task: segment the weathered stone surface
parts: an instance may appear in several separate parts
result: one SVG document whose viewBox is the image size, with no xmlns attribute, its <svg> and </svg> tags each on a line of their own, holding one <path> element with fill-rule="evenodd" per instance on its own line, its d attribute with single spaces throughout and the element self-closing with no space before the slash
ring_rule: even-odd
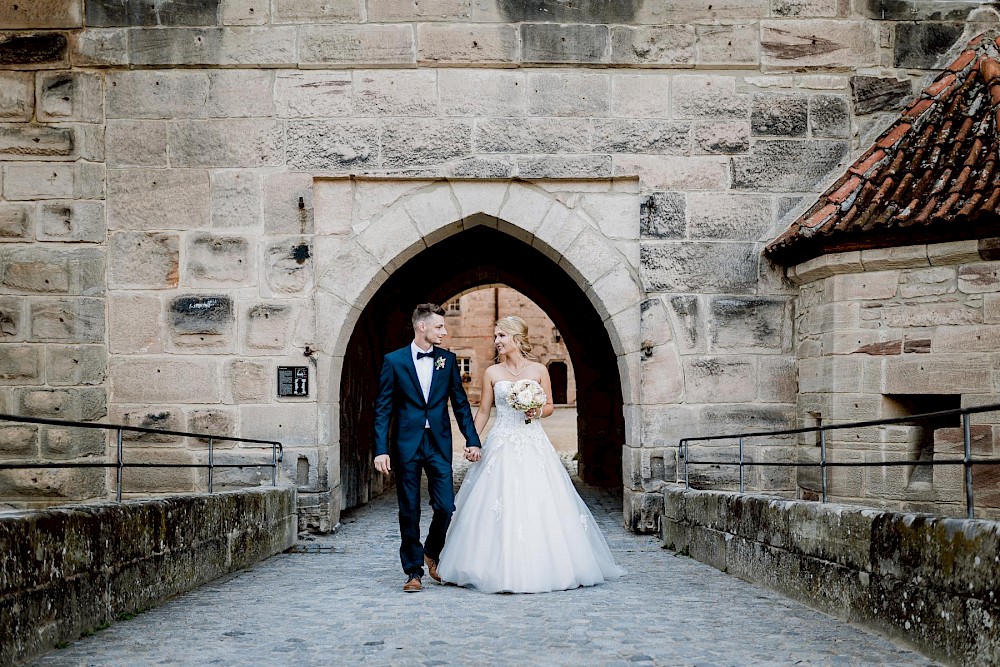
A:
<svg viewBox="0 0 1000 667">
<path fill-rule="evenodd" d="M 100 75 L 83 72 L 47 72 L 38 74 L 36 81 L 37 89 L 36 98 L 38 102 L 37 117 L 38 121 L 68 121 L 101 122 L 104 117 L 104 94 L 103 79 Z"/>
<path fill-rule="evenodd" d="M 664 345 L 673 340 L 670 322 L 668 318 L 662 298 L 652 298 L 642 302 L 640 306 L 640 321 L 641 347 L 644 354 L 655 347 Z"/>
<path fill-rule="evenodd" d="M 688 198 L 688 238 L 696 238 L 759 241 L 768 233 L 772 224 L 772 200 L 769 196 L 713 193 L 689 193 Z"/>
<path fill-rule="evenodd" d="M 809 98 L 809 125 L 812 136 L 817 137 L 845 138 L 850 136 L 851 126 L 850 109 L 846 98 L 839 95 L 814 95 Z"/>
<path fill-rule="evenodd" d="M 313 283 L 314 266 L 313 251 L 308 239 L 300 237 L 290 237 L 269 243 L 265 251 L 265 267 L 268 287 L 274 292 L 282 294 L 295 294 L 307 291 Z"/>
<path fill-rule="evenodd" d="M 12 291 L 45 294 L 98 295 L 104 293 L 104 254 L 101 249 L 84 247 L 69 249 L 54 247 L 0 247 L 0 285 Z"/>
<path fill-rule="evenodd" d="M 129 406 L 115 410 L 114 421 L 127 426 L 165 431 L 184 431 L 188 428 L 184 415 L 179 409 L 168 407 L 161 407 Z M 171 446 L 179 446 L 183 441 L 182 437 L 155 433 L 146 433 L 126 430 L 122 432 L 123 440 L 148 444 L 163 444 Z"/>
<path fill-rule="evenodd" d="M 748 122 L 742 121 L 723 121 L 719 122 L 703 122 L 693 124 L 694 153 L 720 154 L 730 154 L 747 153 L 750 149 L 750 126 Z"/>
<path fill-rule="evenodd" d="M 89 421 L 102 418 L 106 415 L 106 399 L 104 390 L 100 388 L 70 389 L 45 389 L 26 388 L 14 390 L 14 401 L 18 414 L 37 417 Z"/>
<path fill-rule="evenodd" d="M 433 70 L 397 70 L 387 71 L 373 70 L 355 73 L 353 81 L 353 97 L 354 107 L 358 115 L 391 116 L 414 116 L 423 117 L 436 115 L 437 105 L 437 73 Z"/>
<path fill-rule="evenodd" d="M 47 348 L 46 361 L 46 377 L 48 384 L 53 386 L 64 385 L 98 385 L 103 383 L 106 375 L 107 349 L 102 346 L 51 346 Z"/>
<path fill-rule="evenodd" d="M 640 205 L 640 233 L 643 238 L 668 239 L 679 239 L 684 238 L 686 231 L 686 210 L 687 206 L 684 193 L 676 192 L 655 192 L 645 198 Z"/>
<path fill-rule="evenodd" d="M 695 61 L 695 44 L 696 40 L 694 27 L 689 25 L 638 26 L 614 26 L 611 30 L 611 53 L 610 62 L 615 64 L 669 66 L 691 66 Z"/>
<path fill-rule="evenodd" d="M 278 302 L 264 302 L 253 305 L 245 312 L 245 345 L 248 350 L 283 350 L 287 348 L 296 310 L 291 304 Z"/>
<path fill-rule="evenodd" d="M 522 61 L 526 63 L 557 64 L 592 64 L 608 62 L 610 50 L 610 37 L 608 25 L 559 25 L 543 23 L 521 24 Z"/>
<path fill-rule="evenodd" d="M 75 32 L 71 37 L 70 45 L 72 65 L 85 67 L 96 66 L 103 67 L 128 65 L 128 50 L 127 46 L 128 30 L 124 28 L 112 28 L 108 29 L 94 28 L 89 28 L 84 31 Z"/>
<path fill-rule="evenodd" d="M 109 378 L 111 390 L 111 400 L 115 403 L 163 404 L 168 403 L 216 403 L 222 399 L 217 360 L 209 358 L 196 359 L 175 357 L 160 359 L 145 359 L 133 358 L 111 359 L 109 367 Z"/>
<path fill-rule="evenodd" d="M 272 370 L 270 364 L 262 360 L 242 359 L 232 359 L 226 363 L 224 374 L 226 382 L 226 402 L 238 404 L 266 402 L 270 396 L 269 386 Z"/>
<path fill-rule="evenodd" d="M 895 34 L 893 60 L 895 67 L 922 69 L 927 69 L 935 67 L 939 58 L 948 52 L 961 36 L 965 26 L 960 23 L 943 23 L 933 22 L 919 23 L 907 21 L 895 24 Z"/>
<path fill-rule="evenodd" d="M 219 408 L 199 409 L 191 410 L 188 415 L 188 427 L 191 432 L 202 433 L 224 437 L 237 435 L 237 416 L 231 409 Z M 235 446 L 235 442 L 215 439 L 212 447 L 219 448 L 230 448 Z M 207 446 L 210 438 L 193 438 L 192 442 L 197 445 Z"/>
<path fill-rule="evenodd" d="M 221 0 L 221 21 L 223 25 L 258 25 L 266 23 L 268 19 L 268 4 L 266 0 Z"/>
<path fill-rule="evenodd" d="M 400 22 L 420 20 L 429 21 L 458 21 L 472 19 L 472 0 L 384 0 L 377 3 L 370 3 L 368 9 L 368 20 L 375 22 Z"/>
<path fill-rule="evenodd" d="M 183 296 L 172 299 L 168 305 L 168 312 L 171 340 L 177 347 L 193 351 L 226 349 L 232 345 L 232 338 L 235 327 L 235 309 L 230 297 L 222 295 L 200 296 Z"/>
<path fill-rule="evenodd" d="M 108 298 L 109 349 L 112 354 L 156 354 L 162 352 L 161 322 L 162 306 L 159 298 L 154 296 L 127 294 L 113 294 Z"/>
<path fill-rule="evenodd" d="M 552 154 L 584 152 L 589 150 L 592 125 L 589 121 L 577 119 L 488 119 L 476 122 L 473 141 L 476 152 L 489 153 L 530 153 Z"/>
<path fill-rule="evenodd" d="M 644 287 L 650 291 L 712 293 L 745 292 L 752 288 L 757 279 L 757 254 L 753 243 L 721 242 L 707 242 L 701 243 L 664 241 L 645 243 L 641 249 L 641 273 Z"/>
<path fill-rule="evenodd" d="M 106 27 L 117 26 L 142 26 L 215 25 L 218 19 L 219 0 L 207 0 L 195 2 L 188 0 L 166 0 L 154 4 L 137 0 L 87 0 L 86 5 L 86 21 L 88 26 Z"/>
<path fill-rule="evenodd" d="M 669 114 L 669 78 L 653 74 L 614 74 L 611 78 L 611 114 L 618 117 L 635 118 L 667 118 Z"/>
<path fill-rule="evenodd" d="M 63 198 L 72 198 L 76 192 L 76 170 L 72 164 L 5 164 L 3 168 L 3 194 L 9 200 L 25 200 Z"/>
<path fill-rule="evenodd" d="M 472 122 L 467 120 L 419 119 L 409 120 L 403 119 L 383 128 L 381 135 L 383 168 L 390 169 L 439 164 L 450 160 L 468 155 L 471 151 Z"/>
<path fill-rule="evenodd" d="M 126 170 L 108 170 L 108 228 L 113 229 L 186 229 L 207 227 L 210 208 L 210 189 L 209 172 L 202 170 L 157 170 L 130 169 Z"/>
<path fill-rule="evenodd" d="M 519 57 L 519 34 L 516 26 L 504 24 L 494 25 L 469 24 L 451 25 L 419 24 L 417 28 L 417 60 L 424 64 L 477 64 L 504 64 L 517 62 Z"/>
<path fill-rule="evenodd" d="M 43 363 L 43 357 L 44 347 L 39 345 L 22 345 L 2 344 L 0 348 L 0 385 L 33 385 L 42 384 L 44 380 Z"/>
<path fill-rule="evenodd" d="M 908 80 L 899 80 L 887 77 L 857 76 L 851 76 L 850 81 L 855 114 L 867 114 L 878 111 L 891 110 L 901 108 L 910 98 L 912 94 L 912 83 Z"/>
<path fill-rule="evenodd" d="M 362 8 L 364 4 L 364 0 L 335 0 L 331 2 L 317 3 L 310 0 L 272 0 L 272 23 L 334 23 L 360 21 L 363 17 Z"/>
<path fill-rule="evenodd" d="M 798 389 L 798 379 L 794 357 L 788 356 L 763 356 L 758 359 L 758 400 L 764 402 L 791 403 L 795 402 Z"/>
<path fill-rule="evenodd" d="M 23 313 L 24 299 L 21 297 L 0 297 L 0 341 L 7 342 L 24 339 L 23 333 L 21 330 L 21 326 L 23 319 Z"/>
<path fill-rule="evenodd" d="M 681 397 L 685 389 L 685 378 L 681 368 L 681 361 L 676 348 L 671 342 L 663 345 L 645 348 L 641 356 L 640 377 L 640 389 L 643 402 L 649 404 L 663 404 L 677 402 Z"/>
<path fill-rule="evenodd" d="M 103 299 L 87 298 L 73 299 L 40 299 L 32 301 L 30 305 L 30 331 L 34 340 L 42 342 L 91 343 L 103 343 L 105 327 Z"/>
<path fill-rule="evenodd" d="M 253 120 L 229 119 L 217 121 L 175 121 L 168 125 L 168 146 L 172 166 L 182 167 L 251 167 L 278 166 L 284 163 L 284 134 L 280 124 L 271 120 Z"/>
<path fill-rule="evenodd" d="M 529 74 L 527 78 L 527 111 L 530 115 L 541 116 L 606 116 L 610 108 L 610 76 L 602 73 L 575 73 L 543 73 Z"/>
<path fill-rule="evenodd" d="M 508 179 L 513 177 L 516 170 L 514 159 L 501 157 L 493 158 L 472 157 L 452 162 L 445 166 L 445 175 L 452 178 L 487 179 Z"/>
<path fill-rule="evenodd" d="M 828 173 L 842 165 L 849 155 L 848 143 L 844 141 L 809 140 L 801 141 L 775 139 L 756 141 L 750 156 L 733 158 L 733 188 L 776 191 L 799 191 L 812 189 L 826 177 Z"/>
<path fill-rule="evenodd" d="M 960 266 L 958 274 L 958 287 L 962 293 L 974 294 L 1000 291 L 1000 262 L 982 262 L 974 264 L 968 264 Z"/>
<path fill-rule="evenodd" d="M 747 94 L 736 93 L 735 76 L 689 75 L 675 76 L 673 88 L 673 109 L 674 117 L 680 119 L 733 118 L 746 119 L 749 111 L 749 100 Z"/>
<path fill-rule="evenodd" d="M 695 26 L 697 38 L 696 51 L 697 63 L 701 66 L 720 65 L 724 66 L 743 65 L 756 65 L 760 59 L 760 42 L 757 24 L 736 23 L 723 25 L 713 24 Z"/>
<path fill-rule="evenodd" d="M 26 121 L 31 119 L 34 109 L 34 88 L 33 84 L 34 78 L 31 73 L 19 72 L 0 72 L 0 120 L 7 121 Z"/>
<path fill-rule="evenodd" d="M 870 22 L 812 19 L 792 21 L 761 21 L 761 62 L 764 67 L 776 69 L 796 69 L 808 67 L 839 68 L 874 66 L 878 65 L 878 28 Z"/>
<path fill-rule="evenodd" d="M 207 287 L 221 285 L 244 284 L 254 272 L 253 252 L 254 246 L 246 237 L 205 234 L 190 234 L 186 241 L 186 274 L 187 284 L 198 287 Z"/>
<path fill-rule="evenodd" d="M 178 28 L 130 30 L 129 39 L 129 62 L 133 65 L 189 66 L 194 65 L 219 66 L 293 66 L 297 64 L 295 52 L 296 30 L 291 27 L 250 27 Z"/>
<path fill-rule="evenodd" d="M 779 297 L 751 297 L 723 296 L 710 299 L 710 341 L 712 351 L 747 352 L 767 352 L 786 351 L 790 348 L 791 312 L 789 300 Z"/>
<path fill-rule="evenodd" d="M 264 229 L 266 234 L 305 234 L 314 232 L 313 181 L 312 175 L 282 172 L 265 175 L 263 198 Z"/>
<path fill-rule="evenodd" d="M 523 73 L 515 71 L 467 69 L 443 69 L 438 72 L 438 91 L 441 113 L 450 116 L 500 117 L 523 116 L 525 112 L 525 77 Z"/>
<path fill-rule="evenodd" d="M 0 426 L 0 458 L 13 457 L 31 457 L 37 453 L 37 442 L 38 426 L 26 424 Z"/>
<path fill-rule="evenodd" d="M 614 175 L 620 177 L 632 177 L 637 176 L 645 187 L 655 190 L 705 190 L 713 191 L 729 189 L 730 167 L 728 160 L 722 158 L 644 155 L 613 155 Z"/>
<path fill-rule="evenodd" d="M 679 349 L 685 354 L 694 353 L 705 353 L 707 338 L 704 317 L 705 309 L 699 297 L 694 295 L 671 296 L 667 302 L 669 307 L 668 312 L 672 327 L 674 331 Z"/>
<path fill-rule="evenodd" d="M 794 17 L 843 17 L 848 15 L 850 10 L 849 0 L 777 0 L 772 6 L 772 13 L 776 16 L 793 18 Z"/>
<path fill-rule="evenodd" d="M 118 232 L 111 235 L 109 241 L 109 286 L 115 289 L 168 289 L 177 287 L 179 280 L 179 235 L 172 233 L 148 232 Z"/>
<path fill-rule="evenodd" d="M 273 74 L 267 70 L 223 69 L 208 72 L 208 92 L 203 114 L 210 118 L 272 117 L 273 113 L 272 91 L 273 87 Z"/>
<path fill-rule="evenodd" d="M 949 302 L 939 303 L 917 304 L 885 307 L 882 316 L 885 323 L 892 327 L 923 327 L 945 325 L 978 324 L 982 322 L 982 315 L 979 309 L 970 307 L 961 303 Z"/>
<path fill-rule="evenodd" d="M 37 0 L 33 2 L 6 2 L 0 6 L 0 25 L 7 29 L 75 28 L 82 27 L 82 9 L 80 0 Z"/>
<path fill-rule="evenodd" d="M 276 115 L 281 118 L 315 118 L 348 116 L 353 113 L 353 100 L 352 77 L 350 72 L 336 71 L 299 71 L 293 70 L 277 72 L 274 84 L 274 102 Z"/>
<path fill-rule="evenodd" d="M 555 156 L 521 157 L 516 160 L 518 177 L 534 179 L 561 178 L 608 178 L 612 176 L 612 161 L 610 156 L 593 155 L 583 156 Z"/>
<path fill-rule="evenodd" d="M 52 201 L 39 204 L 36 217 L 37 239 L 45 241 L 78 241 L 98 243 L 104 241 L 106 234 L 104 208 L 103 202 L 89 201 Z"/>
<path fill-rule="evenodd" d="M 242 432 L 254 433 L 256 438 L 281 441 L 285 446 L 315 446 L 317 442 L 317 408 L 316 404 L 294 403 L 281 403 L 283 404 L 241 406 L 240 411 Z"/>
<path fill-rule="evenodd" d="M 2 124 L 0 128 L 0 158 L 11 159 L 66 158 L 73 156 L 77 146 L 77 138 L 72 128 L 59 128 L 48 126 Z"/>
<path fill-rule="evenodd" d="M 942 387 L 948 387 L 953 393 L 989 393 L 992 389 L 991 371 L 982 364 L 981 354 L 958 354 L 936 355 L 925 355 L 890 357 L 885 358 L 885 372 L 880 389 L 881 393 L 896 394 L 939 394 Z"/>
<path fill-rule="evenodd" d="M 751 110 L 751 130 L 754 135 L 763 136 L 805 136 L 808 126 L 808 100 L 805 96 L 771 93 L 753 95 Z"/>
<path fill-rule="evenodd" d="M 753 401 L 756 396 L 756 384 L 755 367 L 752 362 L 736 357 L 707 357 L 687 357 L 682 360 L 685 382 L 685 400 L 695 403 L 714 403 L 747 402 Z"/>
<path fill-rule="evenodd" d="M 415 49 L 413 29 L 410 25 L 342 25 L 330 26 L 317 25 L 300 27 L 298 40 L 299 59 L 302 63 L 340 65 L 409 65 L 415 63 Z"/>
<path fill-rule="evenodd" d="M 30 69 L 64 67 L 68 65 L 68 40 L 66 34 L 54 32 L 25 33 L 20 32 L 2 32 L 0 36 L 0 67 L 15 66 L 19 69 Z"/>
<path fill-rule="evenodd" d="M 294 168 L 306 170 L 324 170 L 338 172 L 357 171 L 377 167 L 379 158 L 379 129 L 375 120 L 346 120 L 342 121 L 303 121 L 289 122 L 287 130 L 288 164 Z"/>
<path fill-rule="evenodd" d="M 261 216 L 261 186 L 259 173 L 252 170 L 216 170 L 210 174 L 211 192 L 211 206 L 212 226 L 218 228 L 258 228 Z"/>
<path fill-rule="evenodd" d="M 108 120 L 106 126 L 106 142 L 107 162 L 110 167 L 166 167 L 168 163 L 167 150 L 167 123 L 159 121 Z"/>
<path fill-rule="evenodd" d="M 108 118 L 147 119 L 190 118 L 203 116 L 208 97 L 209 78 L 204 72 L 188 71 L 127 70 L 108 72 L 106 84 L 106 99 Z"/>
<path fill-rule="evenodd" d="M 690 123 L 639 119 L 598 119 L 594 123 L 593 151 L 616 153 L 671 154 L 687 154 L 690 150 Z"/>
<path fill-rule="evenodd" d="M 28 204 L 0 203 L 0 241 L 16 241 L 27 240 L 32 234 L 33 209 Z"/>
</svg>

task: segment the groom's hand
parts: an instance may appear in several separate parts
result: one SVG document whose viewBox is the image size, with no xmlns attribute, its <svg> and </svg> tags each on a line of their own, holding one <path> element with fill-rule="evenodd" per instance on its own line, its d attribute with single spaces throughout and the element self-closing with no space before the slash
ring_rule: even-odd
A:
<svg viewBox="0 0 1000 667">
<path fill-rule="evenodd" d="M 481 456 L 481 447 L 465 447 L 465 458 L 472 462 L 476 462 L 480 460 Z"/>
<path fill-rule="evenodd" d="M 375 468 L 381 473 L 388 476 L 391 470 L 390 457 L 384 454 L 375 457 L 374 462 Z"/>
</svg>

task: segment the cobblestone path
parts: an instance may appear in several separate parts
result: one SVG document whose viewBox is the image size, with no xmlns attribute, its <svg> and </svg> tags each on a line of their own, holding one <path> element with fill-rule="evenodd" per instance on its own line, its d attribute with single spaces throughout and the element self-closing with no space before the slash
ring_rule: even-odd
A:
<svg viewBox="0 0 1000 667">
<path fill-rule="evenodd" d="M 492 595 L 431 583 L 419 594 L 402 594 L 394 493 L 347 515 L 335 535 L 300 543 L 300 553 L 283 553 L 247 571 L 217 581 L 40 659 L 39 665 L 416 665 L 931 665 L 936 663 L 837 620 L 661 548 L 653 537 L 631 535 L 621 527 L 620 497 L 580 485 L 627 577 L 593 588 L 536 595 Z"/>
</svg>

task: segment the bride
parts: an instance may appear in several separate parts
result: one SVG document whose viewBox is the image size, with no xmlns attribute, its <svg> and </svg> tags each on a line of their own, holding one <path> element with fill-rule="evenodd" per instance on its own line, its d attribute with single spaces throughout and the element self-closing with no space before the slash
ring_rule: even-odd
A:
<svg viewBox="0 0 1000 667">
<path fill-rule="evenodd" d="M 589 509 L 578 495 L 560 459 L 541 426 L 539 418 L 548 417 L 555 410 L 550 397 L 544 406 L 521 414 L 507 404 L 508 393 L 516 380 L 533 379 L 541 385 L 547 398 L 551 396 L 551 382 L 545 365 L 527 359 L 531 349 L 526 322 L 512 315 L 496 322 L 495 346 L 502 361 L 485 370 L 482 400 L 474 421 L 477 432 L 482 434 L 495 401 L 497 408 L 495 424 L 483 445 L 482 459 L 471 467 L 455 501 L 457 506 L 437 568 L 438 576 L 444 581 L 489 592 L 535 593 L 591 586 L 625 573 L 618 567 Z"/>
</svg>

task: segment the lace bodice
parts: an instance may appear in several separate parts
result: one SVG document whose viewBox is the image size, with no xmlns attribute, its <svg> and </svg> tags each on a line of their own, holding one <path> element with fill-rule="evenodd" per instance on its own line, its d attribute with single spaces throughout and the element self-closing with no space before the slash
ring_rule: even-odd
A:
<svg viewBox="0 0 1000 667">
<path fill-rule="evenodd" d="M 524 424 L 524 413 L 517 411 L 508 404 L 507 398 L 514 383 L 508 380 L 502 380 L 494 383 L 494 402 L 497 410 L 495 425 L 514 426 L 521 426 L 538 427 L 540 424 L 540 419 L 533 419 L 530 425 Z"/>
</svg>

